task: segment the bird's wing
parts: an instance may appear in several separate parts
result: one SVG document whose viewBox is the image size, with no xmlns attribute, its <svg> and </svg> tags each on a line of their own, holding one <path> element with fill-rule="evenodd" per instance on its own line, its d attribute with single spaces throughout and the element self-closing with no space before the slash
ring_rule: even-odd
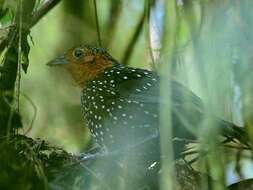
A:
<svg viewBox="0 0 253 190">
<path fill-rule="evenodd" d="M 168 82 L 172 83 L 171 84 L 171 102 L 173 125 L 174 135 L 177 137 L 188 138 L 192 139 L 197 135 L 197 131 L 203 124 L 202 122 L 206 115 L 203 103 L 200 98 L 187 88 L 178 82 L 172 80 Z M 147 82 L 151 83 L 152 81 L 146 78 L 142 78 L 137 80 L 128 80 L 123 82 L 118 85 L 119 95 L 122 98 L 130 99 L 144 104 L 145 105 L 149 105 L 149 109 L 156 110 L 159 114 L 159 106 L 167 103 L 160 98 L 159 79 L 155 82 L 147 89 L 143 89 L 143 85 L 147 87 Z M 243 129 L 237 127 L 233 124 L 225 121 L 213 115 L 212 118 L 215 125 L 219 126 L 221 131 L 222 135 L 237 139 L 241 141 L 245 136 L 245 132 L 243 132 Z M 143 91 L 136 91 L 136 89 L 140 89 Z M 239 133 L 239 131 L 243 133 Z"/>
</svg>

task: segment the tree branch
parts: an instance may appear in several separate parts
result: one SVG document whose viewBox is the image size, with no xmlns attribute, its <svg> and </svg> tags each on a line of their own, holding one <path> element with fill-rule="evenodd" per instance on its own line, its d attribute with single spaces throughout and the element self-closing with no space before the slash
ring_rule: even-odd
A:
<svg viewBox="0 0 253 190">
<path fill-rule="evenodd" d="M 61 1 L 59 0 L 48 0 L 42 5 L 41 6 L 34 14 L 33 14 L 29 28 L 31 28 L 38 23 L 39 20 L 46 14 Z"/>
</svg>

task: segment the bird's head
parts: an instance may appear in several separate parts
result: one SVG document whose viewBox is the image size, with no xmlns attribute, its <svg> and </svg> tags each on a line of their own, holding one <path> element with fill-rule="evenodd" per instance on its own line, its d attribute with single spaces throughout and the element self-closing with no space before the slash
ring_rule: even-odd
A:
<svg viewBox="0 0 253 190">
<path fill-rule="evenodd" d="M 114 65 L 118 63 L 112 58 L 110 54 L 106 52 L 103 48 L 98 48 L 91 45 L 83 45 L 81 46 L 69 49 L 67 52 L 51 61 L 46 65 L 53 66 L 62 66 L 66 68 L 71 74 L 77 83 L 82 86 L 88 81 L 93 79 L 107 68 L 114 66 Z"/>
</svg>

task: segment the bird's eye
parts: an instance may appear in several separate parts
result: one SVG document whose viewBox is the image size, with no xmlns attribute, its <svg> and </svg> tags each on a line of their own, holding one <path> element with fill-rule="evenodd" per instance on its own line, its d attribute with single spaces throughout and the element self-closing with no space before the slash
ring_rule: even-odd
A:
<svg viewBox="0 0 253 190">
<path fill-rule="evenodd" d="M 78 48 L 76 49 L 75 49 L 73 53 L 74 57 L 78 59 L 79 58 L 84 54 L 84 53 L 83 49 Z"/>
</svg>

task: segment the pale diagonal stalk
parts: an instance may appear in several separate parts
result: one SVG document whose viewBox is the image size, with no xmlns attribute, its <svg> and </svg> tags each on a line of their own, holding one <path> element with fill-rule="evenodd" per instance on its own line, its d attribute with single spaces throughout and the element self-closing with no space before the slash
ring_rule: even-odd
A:
<svg viewBox="0 0 253 190">
<path fill-rule="evenodd" d="M 176 2 L 173 0 L 166 0 L 164 8 L 164 20 L 162 42 L 162 47 L 161 58 L 159 68 L 159 72 L 161 77 L 160 86 L 160 94 L 161 102 L 165 102 L 167 103 L 160 106 L 160 132 L 161 154 L 162 172 L 160 180 L 160 184 L 161 190 L 173 190 L 175 186 L 174 164 L 173 159 L 172 130 L 171 94 L 171 88 L 169 80 L 168 80 L 171 73 L 172 59 L 172 54 L 175 46 L 174 42 L 176 33 L 176 24 L 177 20 L 176 9 Z"/>
<path fill-rule="evenodd" d="M 146 19 L 146 35 L 148 47 L 149 54 L 151 61 L 151 66 L 153 70 L 156 70 L 156 65 L 154 56 L 152 46 L 151 38 L 151 34 L 150 29 L 151 29 L 150 22 L 151 22 L 150 20 L 151 4 L 151 0 L 147 0 L 146 2 L 145 0 L 145 6 L 146 16 L 147 14 Z"/>
<path fill-rule="evenodd" d="M 204 3 L 206 14 L 202 13 L 202 15 L 205 15 L 203 22 L 204 32 L 199 34 L 197 27 L 196 16 L 194 16 L 194 8 L 189 6 L 187 12 L 189 25 L 193 42 L 193 51 L 195 60 L 196 68 L 198 72 L 202 89 L 203 96 L 205 99 L 205 113 L 203 121 L 200 125 L 201 127 L 199 131 L 198 138 L 200 140 L 202 149 L 209 149 L 208 156 L 204 157 L 203 162 L 200 162 L 200 167 L 207 168 L 209 175 L 213 177 L 216 181 L 212 181 L 212 185 L 214 189 L 221 190 L 225 189 L 224 178 L 224 155 L 220 147 L 218 147 L 219 139 L 219 123 L 215 122 L 213 116 L 216 112 L 212 111 L 215 104 L 214 98 L 219 90 L 219 87 L 224 88 L 222 79 L 220 76 L 219 81 L 213 76 L 217 76 L 225 63 L 224 57 L 219 55 L 221 51 L 224 55 L 225 48 L 222 49 L 223 41 L 223 34 L 226 30 L 220 29 L 225 25 L 224 20 L 221 16 L 222 8 L 220 4 L 209 3 Z M 202 179 L 202 189 L 209 187 L 208 179 Z M 224 69 L 223 75 L 230 68 Z M 200 35 L 200 37 L 196 36 Z"/>
</svg>

